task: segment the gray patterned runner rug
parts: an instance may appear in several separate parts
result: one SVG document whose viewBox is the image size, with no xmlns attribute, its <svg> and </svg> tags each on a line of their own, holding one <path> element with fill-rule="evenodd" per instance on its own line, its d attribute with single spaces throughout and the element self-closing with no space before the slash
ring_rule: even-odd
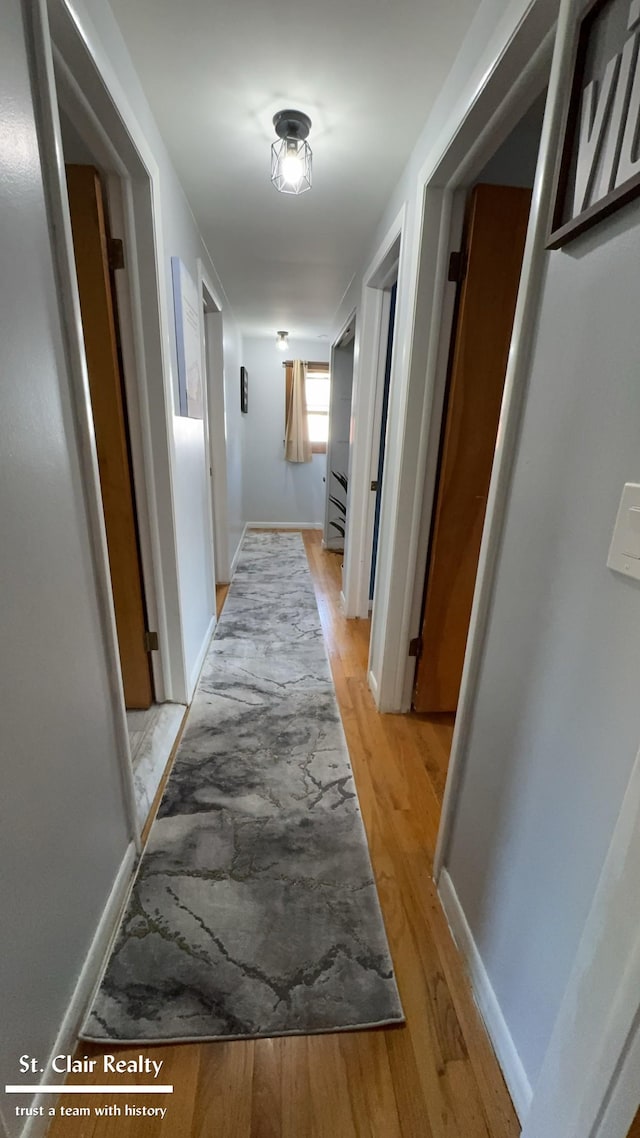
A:
<svg viewBox="0 0 640 1138">
<path fill-rule="evenodd" d="M 107 968 L 82 1034 L 85 1040 L 142 1043 L 252 1037 L 345 1030 L 401 1022 L 403 1018 L 304 547 L 300 533 L 249 533 L 211 646 L 174 765 Z"/>
</svg>

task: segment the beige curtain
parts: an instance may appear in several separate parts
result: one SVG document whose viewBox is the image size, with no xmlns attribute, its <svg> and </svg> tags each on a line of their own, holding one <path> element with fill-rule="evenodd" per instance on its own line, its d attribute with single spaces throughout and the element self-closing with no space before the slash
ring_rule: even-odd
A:
<svg viewBox="0 0 640 1138">
<path fill-rule="evenodd" d="M 285 436 L 285 460 L 294 463 L 308 463 L 312 461 L 312 451 L 309 437 L 305 385 L 306 368 L 302 360 L 294 360 L 291 396 L 287 410 L 287 416 Z"/>
</svg>

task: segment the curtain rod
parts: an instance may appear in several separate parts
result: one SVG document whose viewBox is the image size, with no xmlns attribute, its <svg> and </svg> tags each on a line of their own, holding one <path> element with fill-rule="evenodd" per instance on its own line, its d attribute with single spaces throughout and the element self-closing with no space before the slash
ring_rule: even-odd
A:
<svg viewBox="0 0 640 1138">
<path fill-rule="evenodd" d="M 329 368 L 329 364 L 328 361 L 317 362 L 311 361 L 300 361 L 306 366 L 315 369 Z M 294 360 L 286 360 L 282 362 L 282 367 L 293 367 Z"/>
</svg>

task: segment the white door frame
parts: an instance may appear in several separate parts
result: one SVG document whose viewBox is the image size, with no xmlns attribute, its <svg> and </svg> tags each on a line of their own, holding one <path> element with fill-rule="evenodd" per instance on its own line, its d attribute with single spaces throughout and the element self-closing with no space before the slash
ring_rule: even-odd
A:
<svg viewBox="0 0 640 1138">
<path fill-rule="evenodd" d="M 210 480 L 210 496 L 215 582 L 219 584 L 230 583 L 230 571 L 228 515 L 227 458 L 223 336 L 223 308 L 219 293 L 213 284 L 202 260 L 198 258 L 197 265 L 199 294 L 206 298 L 207 306 L 203 314 L 202 338 L 207 386 L 207 414 L 205 428 Z"/>
<path fill-rule="evenodd" d="M 134 447 L 137 504 L 140 508 L 143 569 L 148 602 L 159 640 L 158 658 L 153 661 L 157 699 L 187 703 L 188 683 L 184 658 L 173 494 L 175 455 L 172 421 L 177 401 L 170 364 L 166 268 L 164 253 L 158 167 L 110 62 L 89 26 L 84 28 L 67 0 L 37 0 L 42 12 L 42 38 L 47 40 L 46 51 L 55 51 L 57 72 L 66 76 L 65 93 L 78 117 L 80 128 L 90 132 L 90 146 L 101 146 L 121 191 L 120 220 L 124 228 L 129 304 L 123 309 L 124 328 L 130 315 L 127 388 L 136 394 L 133 404 L 139 411 L 139 448 Z M 60 216 L 53 232 L 53 243 L 68 245 L 64 257 L 72 253 L 63 163 L 59 146 L 58 95 L 53 76 L 44 97 L 50 102 L 56 142 L 56 164 L 50 176 L 58 181 L 56 192 Z M 91 413 L 87 390 L 82 392 L 83 418 Z M 63 291 L 62 302 L 71 308 L 74 300 Z M 69 319 L 69 326 L 76 336 L 82 329 Z M 75 293 L 75 269 L 68 288 Z M 90 508 L 102 511 L 101 499 Z M 83 340 L 79 348 L 84 358 Z"/>
<path fill-rule="evenodd" d="M 505 382 L 502 406 L 484 526 L 457 713 L 434 862 L 434 876 L 437 880 L 446 859 L 455 816 L 459 788 L 463 776 L 487 625 L 492 601 L 497 565 L 527 383 L 531 348 L 537 317 L 543 276 L 548 256 L 545 245 L 561 137 L 567 111 L 572 66 L 573 28 L 576 13 L 585 0 L 562 0 L 555 43 L 531 209 Z M 547 54 L 545 43 L 537 55 Z"/>
<path fill-rule="evenodd" d="M 157 675 L 157 698 L 187 703 L 187 685 L 178 584 L 177 553 L 173 496 L 174 444 L 172 426 L 175 397 L 170 377 L 166 271 L 163 247 L 158 168 L 107 56 L 88 28 L 83 28 L 65 0 L 36 0 L 28 9 L 28 26 L 37 78 L 35 99 L 48 209 L 51 221 L 51 239 L 68 362 L 75 402 L 75 422 L 83 469 L 83 490 L 89 522 L 97 592 L 101 613 L 123 795 L 131 839 L 140 850 L 132 770 L 101 494 L 76 276 L 53 59 L 54 43 L 58 61 L 76 81 L 80 97 L 95 114 L 106 150 L 117 157 L 117 174 L 122 190 L 122 215 L 127 245 L 132 327 L 130 368 L 135 366 L 140 418 L 153 587 L 162 669 Z"/>
<path fill-rule="evenodd" d="M 211 390 L 215 373 L 212 369 L 210 359 L 212 343 L 216 329 L 207 326 L 210 318 L 218 315 L 218 305 L 211 285 L 207 283 L 204 267 L 198 257 L 197 269 L 198 311 L 200 343 L 203 416 L 203 432 L 207 509 L 207 533 L 209 545 L 213 595 L 213 610 L 209 633 L 207 637 L 207 646 L 217 622 L 216 583 L 216 546 L 213 465 L 211 437 L 211 417 L 210 410 Z"/>
<path fill-rule="evenodd" d="M 418 634 L 428 535 L 434 496 L 438 440 L 455 288 L 447 280 L 448 257 L 461 228 L 463 192 L 546 84 L 553 42 L 552 29 L 555 6 L 550 0 L 537 0 L 530 8 L 472 96 L 461 109 L 456 127 L 450 127 L 421 169 L 412 213 L 419 219 L 420 236 L 409 256 L 401 259 L 398 282 L 398 333 L 407 346 L 394 367 L 388 433 L 390 475 L 383 489 L 381 531 L 382 550 L 372 620 L 370 663 L 370 683 L 380 711 L 409 710 L 415 663 L 408 654 L 410 640 Z"/>
<path fill-rule="evenodd" d="M 442 382 L 442 309 L 451 304 L 451 286 L 446 279 L 451 237 L 451 219 L 456 212 L 460 189 L 471 183 L 471 172 L 479 171 L 534 100 L 547 78 L 556 5 L 552 0 L 534 0 L 475 91 L 458 110 L 456 125 L 449 124 L 419 173 L 416 198 L 409 203 L 421 235 L 400 265 L 396 320 L 403 351 L 397 354 L 387 432 L 389 450 L 381 516 L 381 537 L 384 547 L 379 565 L 371 630 L 370 683 L 380 711 L 409 710 L 414 663 L 409 657 L 409 642 L 418 632 L 421 595 L 425 565 L 424 537 L 433 503 L 434 468 L 432 438 L 438 434 L 438 382 Z"/>
<path fill-rule="evenodd" d="M 143 359 L 139 352 L 133 313 L 132 279 L 137 275 L 134 219 L 127 223 L 128 199 L 126 171 L 121 158 L 79 87 L 54 42 L 52 46 L 58 106 L 63 109 L 100 169 L 106 173 L 106 190 L 111 233 L 112 237 L 122 239 L 125 250 L 125 267 L 114 276 L 118 305 L 118 328 L 120 336 L 133 475 L 133 483 L 147 621 L 149 629 L 158 631 L 160 621 L 154 555 L 153 531 L 147 487 L 147 456 L 151 447 L 145 448 L 145 435 L 148 439 L 148 419 L 144 415 L 144 404 L 141 400 L 140 381 Z M 167 688 L 162 647 L 150 656 L 156 702 L 163 702 Z"/>
<path fill-rule="evenodd" d="M 47 210 L 50 216 L 51 240 L 65 350 L 71 379 L 75 429 L 83 478 L 82 490 L 88 521 L 98 604 L 108 677 L 124 809 L 130 839 L 140 853 L 141 843 L 136 812 L 135 792 L 125 708 L 98 467 L 76 275 L 55 82 L 46 0 L 38 0 L 29 11 L 30 21 L 25 27 L 32 46 L 36 81 L 34 85 L 34 105 L 42 157 L 42 170 Z"/>
<path fill-rule="evenodd" d="M 636 1013 L 634 1026 L 626 1044 L 620 1061 L 618 1073 L 611 1082 L 607 1095 L 606 1101 L 592 1138 L 628 1138 L 628 1132 L 640 1106 L 640 1009 Z"/>
<path fill-rule="evenodd" d="M 384 379 L 389 309 L 389 295 L 386 291 L 399 275 L 399 265 L 403 256 L 403 234 L 406 210 L 404 205 L 389 228 L 365 274 L 360 307 L 357 313 L 352 400 L 348 498 L 343 587 L 346 617 L 368 618 L 369 612 L 369 596 L 375 499 L 370 487 L 373 456 L 377 456 L 380 440 L 379 410 L 381 405 L 380 370 Z M 394 381 L 394 367 L 398 354 L 394 346 L 391 369 L 391 386 Z M 378 412 L 378 422 L 376 439 L 376 416 Z"/>
</svg>

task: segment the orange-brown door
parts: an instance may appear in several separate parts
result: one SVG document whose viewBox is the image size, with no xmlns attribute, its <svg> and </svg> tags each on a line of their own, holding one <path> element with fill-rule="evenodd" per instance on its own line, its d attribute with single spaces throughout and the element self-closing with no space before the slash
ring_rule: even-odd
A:
<svg viewBox="0 0 640 1138">
<path fill-rule="evenodd" d="M 463 242 L 464 278 L 460 288 L 452 345 L 435 506 L 426 579 L 421 651 L 417 669 L 413 706 L 419 712 L 455 712 L 457 705 L 483 526 L 531 198 L 529 189 L 486 185 L 475 186 L 469 200 Z"/>
<path fill-rule="evenodd" d="M 91 166 L 68 165 L 66 169 L 75 256 L 94 425 L 123 683 L 127 708 L 148 708 L 153 700 L 151 669 L 145 642 L 146 618 L 128 440 L 126 411 L 116 328 L 115 308 L 109 262 L 109 248 L 104 206 L 98 172 Z"/>
</svg>

